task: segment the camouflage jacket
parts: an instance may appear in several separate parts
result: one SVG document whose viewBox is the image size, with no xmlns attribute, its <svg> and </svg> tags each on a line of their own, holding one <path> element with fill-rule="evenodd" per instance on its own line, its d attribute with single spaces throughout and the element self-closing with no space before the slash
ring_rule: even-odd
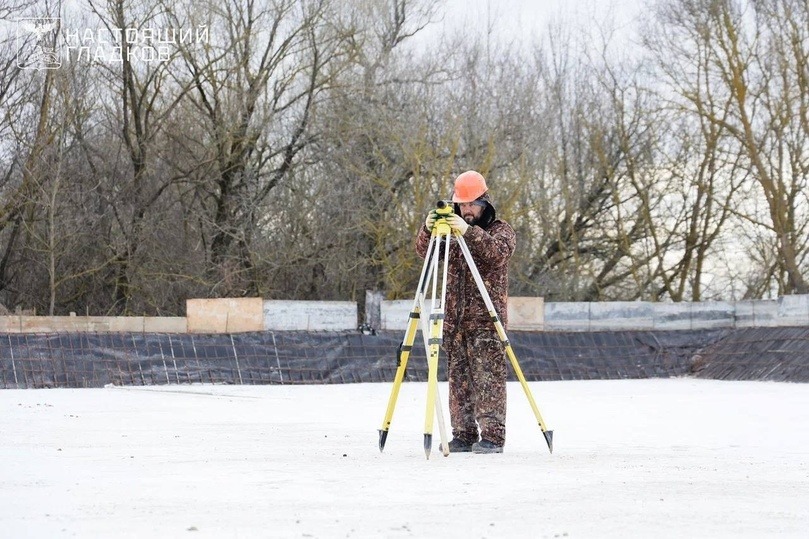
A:
<svg viewBox="0 0 809 539">
<path fill-rule="evenodd" d="M 495 220 L 484 229 L 478 226 L 470 226 L 463 237 L 504 327 L 507 322 L 508 277 L 508 266 L 509 260 L 515 249 L 516 235 L 513 229 L 506 221 Z M 495 329 L 485 304 L 457 241 L 452 241 L 450 245 L 444 325 L 444 334 L 450 334 L 457 330 L 476 329 Z M 422 259 L 426 256 L 431 236 L 426 226 L 422 226 L 416 238 L 416 251 Z M 442 242 L 440 251 L 443 260 L 444 247 Z M 431 286 L 425 295 L 430 298 Z M 424 308 L 429 309 L 429 303 Z"/>
</svg>

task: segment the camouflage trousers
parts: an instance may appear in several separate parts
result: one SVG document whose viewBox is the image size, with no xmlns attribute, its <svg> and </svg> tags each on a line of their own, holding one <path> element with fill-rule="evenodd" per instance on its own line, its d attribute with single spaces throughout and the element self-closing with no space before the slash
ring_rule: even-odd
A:
<svg viewBox="0 0 809 539">
<path fill-rule="evenodd" d="M 506 399 L 506 383 L 507 371 L 506 358 L 503 346 L 494 328 L 491 329 L 461 330 L 445 336 L 443 346 L 447 358 L 449 395 L 449 406 L 453 437 L 461 440 L 473 442 L 478 440 L 478 436 L 502 446 L 505 441 Z"/>
</svg>

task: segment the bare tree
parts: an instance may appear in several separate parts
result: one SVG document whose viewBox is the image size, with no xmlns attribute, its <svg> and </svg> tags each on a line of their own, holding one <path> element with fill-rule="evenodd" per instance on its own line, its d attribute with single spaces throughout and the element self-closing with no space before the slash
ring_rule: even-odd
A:
<svg viewBox="0 0 809 539">
<path fill-rule="evenodd" d="M 583 50 L 593 56 L 577 54 L 576 42 L 558 28 L 551 35 L 547 48 L 536 48 L 533 68 L 538 74 L 535 92 L 544 96 L 532 118 L 537 135 L 529 142 L 525 157 L 532 163 L 535 176 L 525 184 L 519 211 L 532 224 L 523 228 L 520 237 L 526 239 L 526 254 L 517 257 L 516 287 L 519 293 L 540 294 L 551 300 L 631 299 L 642 297 L 651 277 L 647 265 L 652 254 L 646 247 L 650 228 L 649 215 L 643 210 L 656 204 L 660 195 L 648 189 L 652 167 L 650 147 L 653 119 L 648 113 L 645 93 L 628 67 L 610 66 L 589 43 Z"/>
<path fill-rule="evenodd" d="M 429 144 L 430 132 L 426 122 L 430 102 L 429 87 L 446 79 L 439 62 L 410 48 L 419 33 L 433 18 L 435 7 L 434 1 L 369 0 L 356 3 L 341 13 L 349 40 L 350 64 L 330 92 L 328 108 L 322 111 L 317 120 L 318 137 L 312 158 L 318 162 L 315 172 L 326 185 L 327 197 L 314 201 L 318 210 L 315 218 L 325 224 L 320 229 L 326 234 L 316 240 L 317 250 L 309 257 L 313 267 L 327 268 L 338 293 L 363 303 L 366 289 L 385 290 L 391 298 L 409 290 L 411 268 L 413 264 L 412 235 L 416 227 L 413 205 L 426 199 L 435 204 L 437 189 L 428 186 L 433 177 L 433 151 Z"/>
<path fill-rule="evenodd" d="M 85 147 L 94 146 L 94 153 L 109 151 L 116 155 L 123 149 L 127 158 L 124 167 L 108 159 L 102 161 L 102 168 L 108 176 L 97 185 L 110 216 L 103 238 L 110 255 L 109 271 L 104 287 L 113 298 L 108 312 L 129 313 L 143 308 L 132 300 L 139 292 L 138 288 L 148 279 L 143 276 L 151 239 L 155 237 L 151 229 L 160 225 L 154 219 L 158 214 L 156 206 L 176 179 L 161 172 L 161 148 L 164 144 L 167 122 L 187 89 L 174 84 L 171 75 L 177 51 L 171 51 L 163 59 L 145 55 L 144 51 L 151 48 L 155 39 L 152 30 L 168 27 L 170 22 L 160 2 L 136 3 L 126 0 L 88 1 L 88 6 L 107 33 L 107 39 L 118 46 L 114 53 L 120 56 L 109 61 L 94 62 L 89 65 L 105 82 L 97 87 L 109 124 L 114 127 L 112 140 L 99 140 L 93 145 L 85 142 Z"/>
<path fill-rule="evenodd" d="M 728 159 L 722 172 L 734 184 L 740 184 L 738 177 L 748 168 L 756 189 L 743 191 L 754 195 L 743 200 L 735 196 L 730 207 L 737 216 L 751 224 L 753 230 L 767 230 L 778 256 L 765 258 L 776 263 L 776 268 L 762 268 L 763 273 L 771 275 L 778 293 L 806 293 L 809 289 L 805 277 L 808 214 L 806 210 L 807 164 L 806 96 L 807 20 L 807 4 L 800 1 L 778 1 L 682 0 L 660 4 L 655 12 L 659 22 L 650 32 L 647 42 L 668 75 L 669 86 L 692 115 L 698 116 L 706 129 L 718 134 L 723 145 L 736 144 L 744 159 Z M 766 200 L 766 214 L 757 213 L 751 201 L 759 199 Z M 756 294 L 761 292 L 761 285 L 755 285 Z"/>
<path fill-rule="evenodd" d="M 188 110 L 197 118 L 182 135 L 186 140 L 177 175 L 194 178 L 195 197 L 199 198 L 205 219 L 203 240 L 208 252 L 212 281 L 209 293 L 236 295 L 264 293 L 263 277 L 256 268 L 262 255 L 253 246 L 253 241 L 269 231 L 259 227 L 271 224 L 262 218 L 265 209 L 276 210 L 270 195 L 283 180 L 291 176 L 300 153 L 312 141 L 308 128 L 322 92 L 339 69 L 335 64 L 342 54 L 342 34 L 327 23 L 332 12 L 328 1 L 311 1 L 274 0 L 269 2 L 210 2 L 172 11 L 178 24 L 209 27 L 210 42 L 181 47 L 186 72 L 178 77 L 194 89 L 187 97 Z"/>
<path fill-rule="evenodd" d="M 53 49 L 59 37 L 58 18 L 54 18 L 54 23 L 42 28 L 34 26 L 23 43 L 8 39 L 2 41 L 2 70 L 0 74 L 0 106 L 3 110 L 0 128 L 7 149 L 12 149 L 3 156 L 8 158 L 2 178 L 2 188 L 5 195 L 0 210 L 0 233 L 6 236 L 7 242 L 0 263 L 0 291 L 8 288 L 13 278 L 9 273 L 15 248 L 27 223 L 36 211 L 37 197 L 37 184 L 40 180 L 43 157 L 55 137 L 50 125 L 53 108 L 52 100 L 55 74 L 51 69 L 39 70 L 37 54 L 42 52 L 43 48 Z M 5 18 L 25 14 L 28 3 L 9 3 L 0 5 L 0 14 Z M 60 12 L 61 2 L 46 2 L 43 13 L 52 16 Z"/>
</svg>

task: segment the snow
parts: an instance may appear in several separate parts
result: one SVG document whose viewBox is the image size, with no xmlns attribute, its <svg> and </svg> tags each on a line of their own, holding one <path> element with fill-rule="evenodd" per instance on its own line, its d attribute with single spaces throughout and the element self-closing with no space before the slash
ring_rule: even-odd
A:
<svg viewBox="0 0 809 539">
<path fill-rule="evenodd" d="M 0 391 L 0 535 L 11 537 L 543 537 L 804 537 L 809 525 L 809 385 L 759 382 L 725 382 L 689 379 L 547 382 L 529 384 L 547 426 L 554 430 L 554 454 L 550 453 L 520 385 L 510 383 L 507 443 L 503 455 L 439 454 L 437 422 L 431 458 L 422 451 L 426 384 L 406 383 L 402 386 L 384 453 L 378 451 L 378 434 L 392 386 L 388 384 L 309 386 L 180 386 Z M 447 395 L 446 383 L 441 383 L 440 396 Z"/>
</svg>

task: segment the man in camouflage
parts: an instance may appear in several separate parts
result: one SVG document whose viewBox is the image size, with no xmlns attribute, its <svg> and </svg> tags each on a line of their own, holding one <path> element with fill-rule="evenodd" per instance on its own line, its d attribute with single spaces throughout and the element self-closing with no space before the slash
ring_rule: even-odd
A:
<svg viewBox="0 0 809 539">
<path fill-rule="evenodd" d="M 504 349 L 470 269 L 457 242 L 451 242 L 449 257 L 443 337 L 443 348 L 447 358 L 449 390 L 449 402 L 453 439 L 448 443 L 450 452 L 501 453 L 505 442 L 506 400 L 506 383 L 507 369 Z M 445 218 L 451 228 L 462 234 L 495 308 L 504 326 L 507 322 L 508 262 L 515 249 L 516 237 L 514 230 L 507 222 L 498 219 L 483 176 L 474 171 L 466 171 L 455 180 L 453 196 L 454 214 Z M 416 239 L 416 251 L 423 259 L 429 246 L 432 228 L 438 216 L 434 209 L 428 216 Z"/>
</svg>

